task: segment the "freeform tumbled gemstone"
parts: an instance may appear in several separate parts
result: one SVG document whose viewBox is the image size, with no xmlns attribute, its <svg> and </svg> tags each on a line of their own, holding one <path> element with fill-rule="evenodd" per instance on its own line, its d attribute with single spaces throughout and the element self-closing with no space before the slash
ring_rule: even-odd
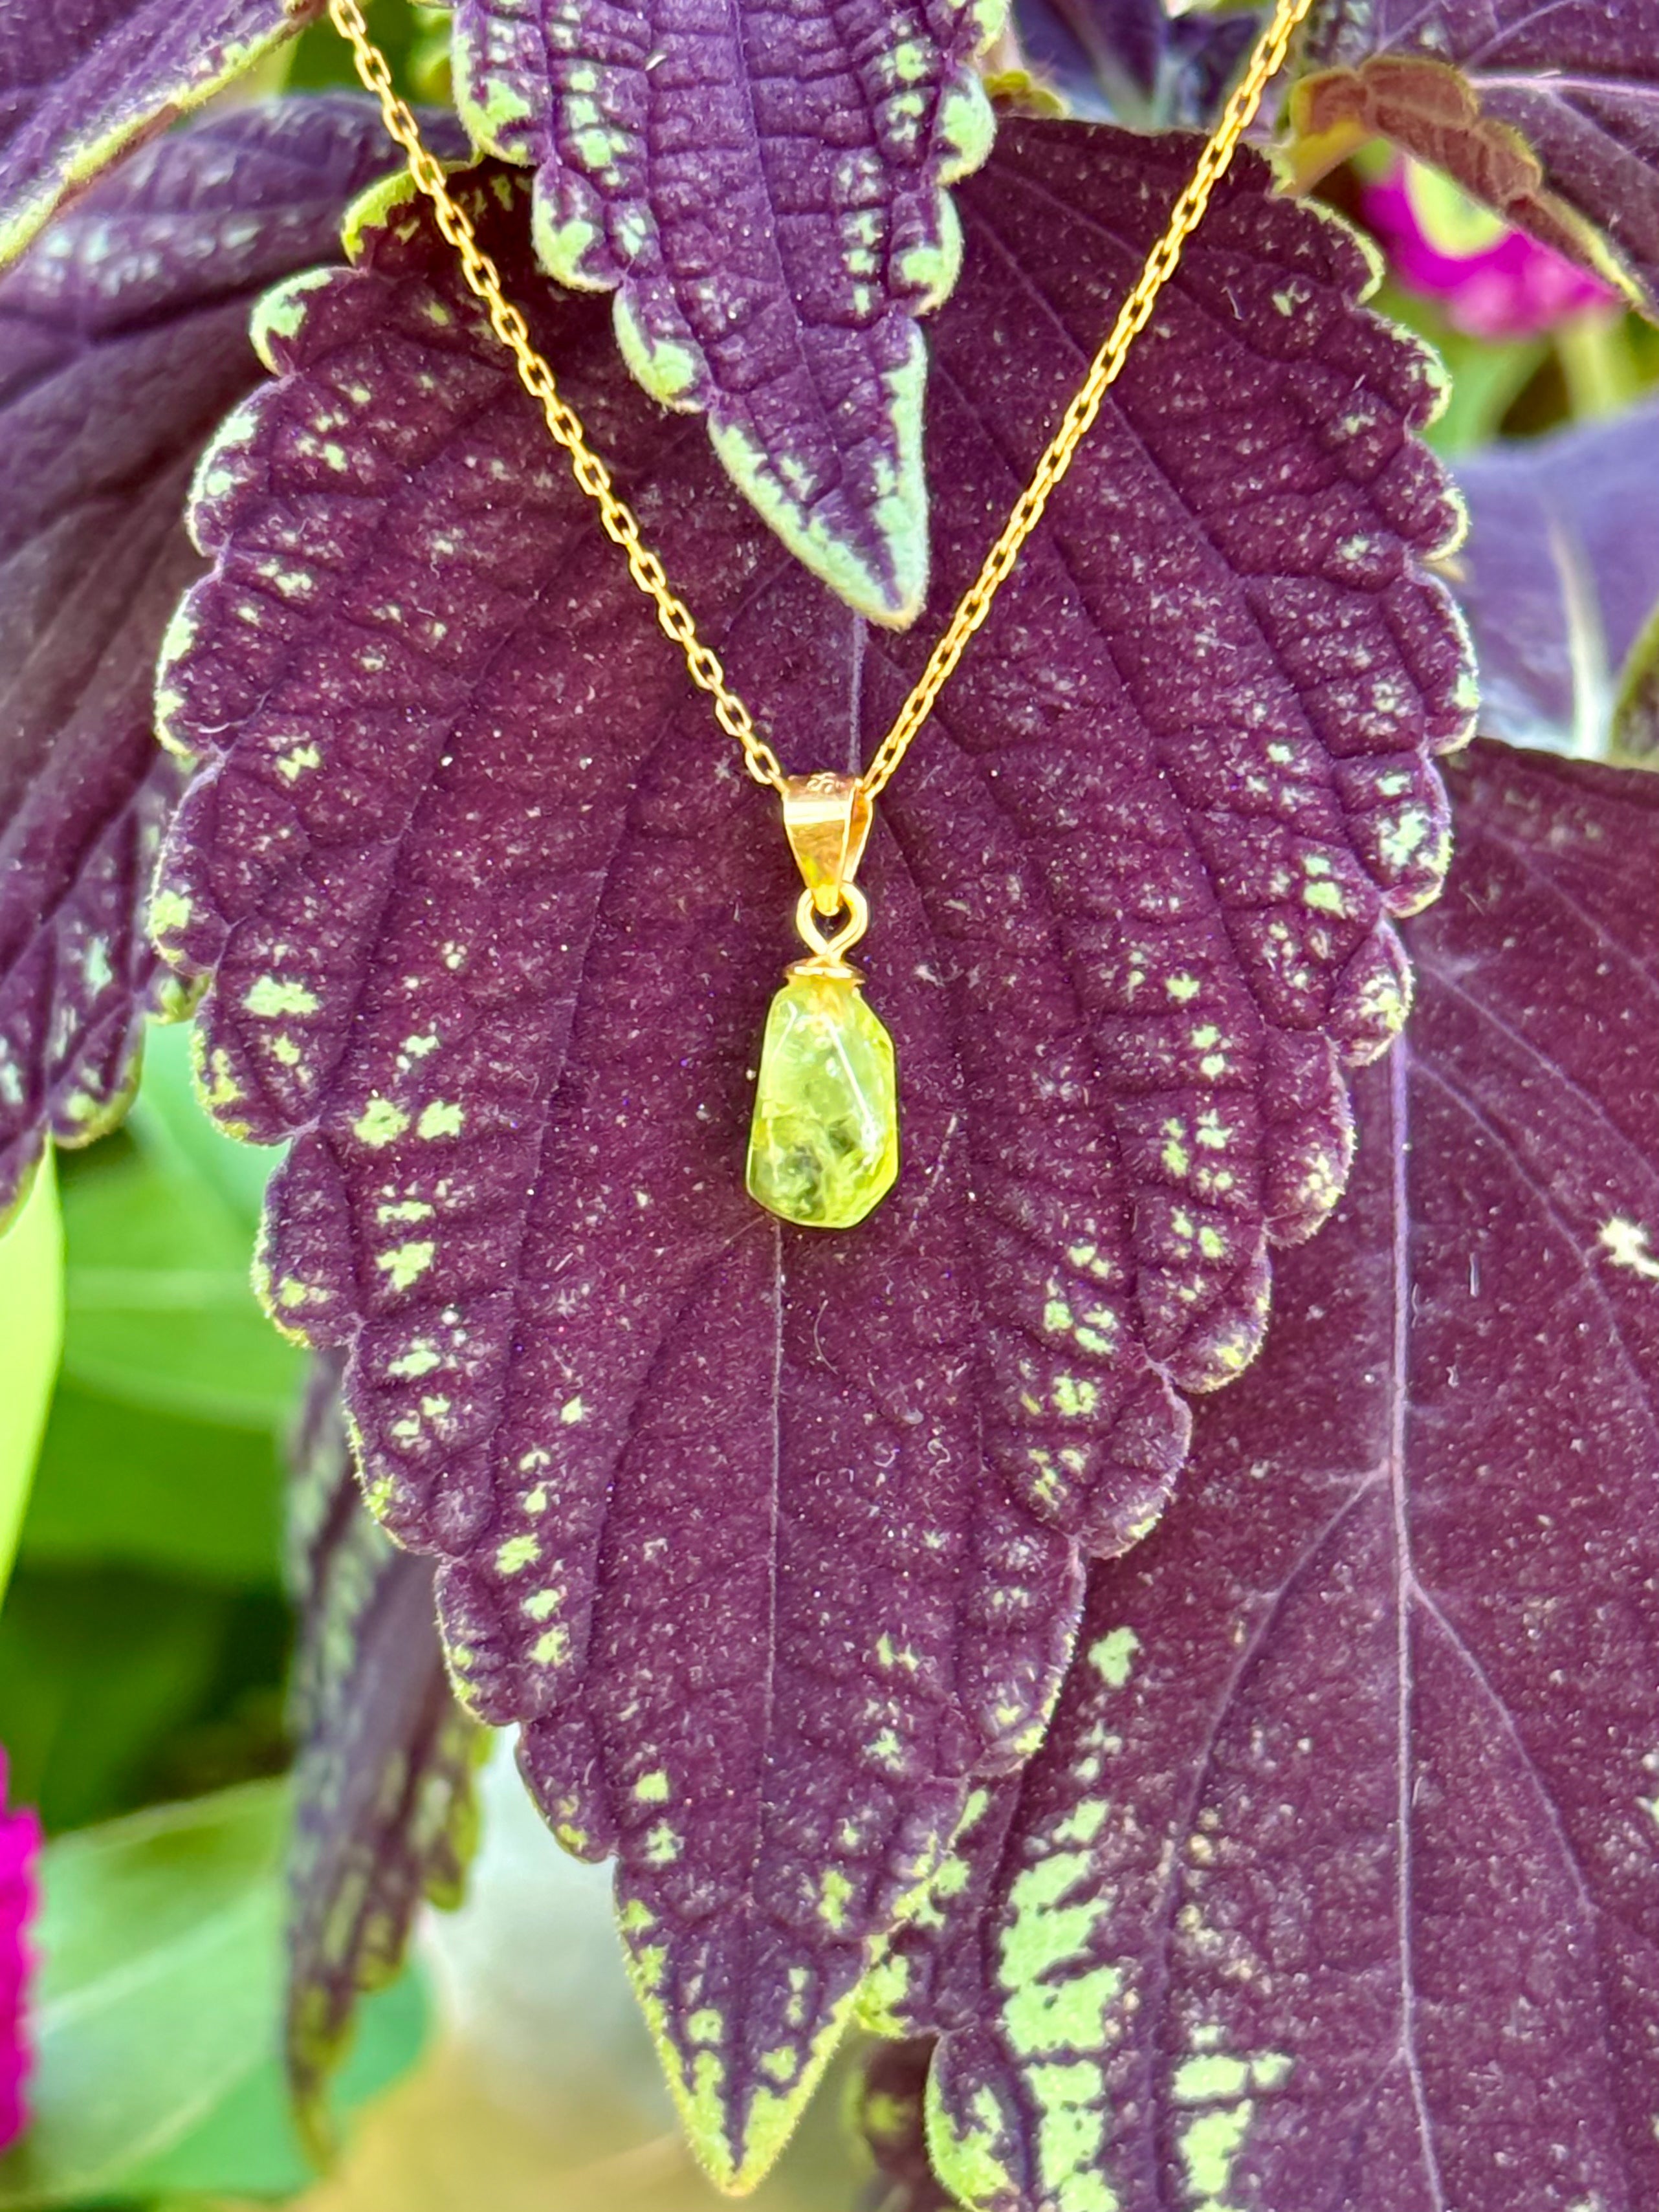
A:
<svg viewBox="0 0 1659 2212">
<path fill-rule="evenodd" d="M 852 978 L 792 971 L 771 1003 L 763 1047 L 748 1152 L 747 1188 L 757 1202 L 792 1223 L 823 1229 L 849 1228 L 866 1217 L 891 1187 L 898 1172 L 897 1098 L 893 1041 Z"/>
</svg>

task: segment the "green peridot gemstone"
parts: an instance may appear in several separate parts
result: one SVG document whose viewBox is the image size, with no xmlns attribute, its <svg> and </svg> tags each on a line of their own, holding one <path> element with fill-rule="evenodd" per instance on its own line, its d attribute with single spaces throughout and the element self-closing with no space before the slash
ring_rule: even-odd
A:
<svg viewBox="0 0 1659 2212">
<path fill-rule="evenodd" d="M 850 1227 L 865 1218 L 893 1185 L 899 1168 L 895 1053 L 891 1038 L 851 977 L 793 971 L 771 1003 L 763 1047 L 748 1153 L 746 1187 L 756 1201 L 790 1222 L 823 1230 Z"/>
</svg>

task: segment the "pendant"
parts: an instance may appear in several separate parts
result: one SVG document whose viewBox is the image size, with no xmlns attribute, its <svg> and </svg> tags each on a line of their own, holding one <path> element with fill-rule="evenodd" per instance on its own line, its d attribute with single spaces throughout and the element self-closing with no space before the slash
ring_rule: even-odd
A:
<svg viewBox="0 0 1659 2212">
<path fill-rule="evenodd" d="M 786 830 L 805 884 L 795 920 L 810 956 L 790 965 L 769 1012 L 760 1062 L 747 1159 L 747 1190 L 762 1206 L 797 1224 L 820 1229 L 849 1228 L 864 1218 L 892 1187 L 899 1165 L 896 1060 L 891 1036 L 862 997 L 863 976 L 842 957 L 867 927 L 868 903 L 853 879 L 867 838 L 872 804 L 855 778 L 824 774 L 787 779 L 783 802 Z M 844 913 L 840 927 L 826 937 L 819 925 Z"/>
</svg>

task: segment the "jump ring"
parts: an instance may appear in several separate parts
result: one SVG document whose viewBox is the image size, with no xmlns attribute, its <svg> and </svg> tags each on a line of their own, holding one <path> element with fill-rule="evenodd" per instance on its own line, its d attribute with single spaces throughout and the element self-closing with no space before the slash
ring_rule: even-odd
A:
<svg viewBox="0 0 1659 2212">
<path fill-rule="evenodd" d="M 803 891 L 796 909 L 796 924 L 799 933 L 814 957 L 831 962 L 841 962 L 846 952 L 865 935 L 868 926 L 869 905 L 866 897 L 855 884 L 847 883 L 841 887 L 841 900 L 848 919 L 828 939 L 821 933 L 811 890 Z"/>
</svg>

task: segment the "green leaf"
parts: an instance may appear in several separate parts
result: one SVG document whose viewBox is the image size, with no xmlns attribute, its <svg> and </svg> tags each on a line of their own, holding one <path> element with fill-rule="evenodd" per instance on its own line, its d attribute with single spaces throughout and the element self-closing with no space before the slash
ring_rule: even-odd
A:
<svg viewBox="0 0 1659 2212">
<path fill-rule="evenodd" d="M 57 1844 L 46 1854 L 32 2130 L 18 2150 L 0 2165 L 0 2207 L 52 2204 L 116 2187 L 141 2159 L 155 2155 L 195 2127 L 263 2057 L 275 2019 L 280 1894 L 275 1875 L 286 1793 L 264 1784 L 183 1807 L 163 1808 Z"/>
<path fill-rule="evenodd" d="M 161 1170 L 186 1177 L 210 1189 L 247 1224 L 250 1236 L 257 1224 L 268 1179 L 288 1148 L 252 1146 L 227 1139 L 211 1120 L 198 1094 L 193 1065 L 195 1029 L 188 1024 L 152 1024 L 145 1036 L 142 1084 L 127 1127 Z"/>
<path fill-rule="evenodd" d="M 53 1399 L 21 1540 L 22 1561 L 38 1566 L 117 1563 L 240 1587 L 275 1586 L 280 1575 L 281 1468 L 275 1438 L 246 1428 L 218 1426 L 158 1413 L 64 1382 Z"/>
<path fill-rule="evenodd" d="M 175 1582 L 106 1571 L 75 1573 L 19 1571 L 0 1618 L 0 1740 L 9 1750 L 16 1797 L 39 1806 L 49 1832 L 74 1827 L 132 1802 L 158 1747 L 202 1714 L 220 1668 L 234 1602 L 228 1593 Z"/>
<path fill-rule="evenodd" d="M 1623 670 L 1613 712 L 1611 744 L 1614 757 L 1650 767 L 1659 755 L 1659 605 L 1656 609 L 1632 648 Z"/>
<path fill-rule="evenodd" d="M 0 2212 L 64 2204 L 86 2196 L 177 2189 L 290 2193 L 310 2177 L 283 2111 L 276 2054 L 280 2004 L 281 1847 L 288 1793 L 272 1783 L 154 1810 L 58 1843 L 46 1854 L 33 2130 L 0 2167 Z M 419 1988 L 399 1988 L 369 2008 L 349 2086 L 359 2099 L 382 2087 L 414 2059 L 424 2030 L 424 2003 Z"/>
<path fill-rule="evenodd" d="M 302 1372 L 301 1356 L 271 1333 L 253 1297 L 250 1279 L 252 1215 L 275 1153 L 253 1154 L 252 1171 L 226 1160 L 236 1149 L 209 1127 L 189 1093 L 170 1040 L 157 1051 L 132 1121 L 133 1146 L 90 1158 L 64 1189 L 67 1322 L 64 1354 L 64 1375 L 84 1388 L 132 1404 L 203 1420 L 258 1428 L 283 1422 L 293 1407 Z"/>
<path fill-rule="evenodd" d="M 313 2177 L 290 2114 L 282 2068 L 269 2057 L 221 2102 L 202 2124 L 168 2151 L 144 2161 L 124 2178 L 130 2191 L 228 2192 L 264 2196 L 288 2195 L 304 2187 Z M 362 2000 L 356 2019 L 353 2045 L 332 2089 L 337 2111 L 352 2111 L 379 2094 L 412 2067 L 426 2043 L 431 2010 L 424 1978 L 416 1971 L 404 1972 L 391 1986 Z"/>
<path fill-rule="evenodd" d="M 63 1342 L 63 1235 L 52 1155 L 48 1152 L 27 1198 L 0 1241 L 0 1595 L 6 1588 L 37 1458 Z"/>
</svg>

